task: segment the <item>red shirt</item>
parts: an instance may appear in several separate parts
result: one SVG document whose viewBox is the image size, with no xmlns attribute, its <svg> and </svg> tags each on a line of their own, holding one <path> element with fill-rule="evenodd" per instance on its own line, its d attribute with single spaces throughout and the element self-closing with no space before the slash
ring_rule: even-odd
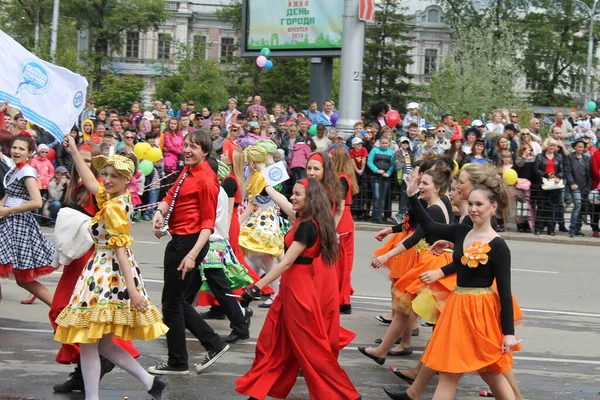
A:
<svg viewBox="0 0 600 400">
<path fill-rule="evenodd" d="M 163 200 L 170 205 L 175 189 L 186 171 L 191 172 L 184 181 L 180 189 L 171 215 L 169 221 L 169 230 L 172 234 L 179 235 L 188 235 L 197 234 L 204 229 L 210 229 L 213 233 L 215 225 L 217 202 L 219 190 L 219 183 L 216 175 L 206 160 L 198 165 L 192 168 L 186 166 Z"/>
<path fill-rule="evenodd" d="M 365 147 L 362 147 L 360 151 L 357 152 L 354 148 L 351 149 L 349 153 L 351 158 L 353 159 L 355 163 L 357 168 L 360 169 L 362 166 L 363 159 L 369 158 L 368 157 L 368 152 Z"/>
<path fill-rule="evenodd" d="M 556 173 L 555 168 L 554 158 L 550 159 L 550 157 L 547 162 L 546 168 L 546 172 L 548 175 L 552 173 L 553 174 L 555 174 Z"/>
</svg>

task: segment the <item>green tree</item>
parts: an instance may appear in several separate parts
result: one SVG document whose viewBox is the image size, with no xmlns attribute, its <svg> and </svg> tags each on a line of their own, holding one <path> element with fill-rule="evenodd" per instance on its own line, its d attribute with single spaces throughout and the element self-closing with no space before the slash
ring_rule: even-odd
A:
<svg viewBox="0 0 600 400">
<path fill-rule="evenodd" d="M 526 15 L 523 21 L 526 37 L 523 52 L 522 65 L 524 69 L 527 81 L 527 86 L 533 90 L 530 101 L 537 105 L 573 105 L 573 98 L 563 91 L 578 87 L 583 89 L 587 83 L 586 78 L 587 52 L 589 21 L 589 15 L 581 6 L 577 6 L 573 0 L 536 0 L 531 3 L 535 7 Z M 595 31 L 595 44 L 600 40 L 600 32 Z M 589 5 L 591 1 L 585 0 Z"/>
<path fill-rule="evenodd" d="M 102 67 L 111 60 L 111 53 L 121 51 L 125 32 L 145 32 L 151 29 L 155 29 L 170 15 L 165 9 L 165 2 L 161 0 L 62 0 L 61 5 L 61 12 L 75 19 L 78 24 L 78 29 L 89 31 L 89 52 L 82 57 L 84 61 L 88 62 L 94 74 L 90 77 L 96 90 L 100 89 L 103 75 Z"/>
<path fill-rule="evenodd" d="M 377 23 L 367 25 L 366 34 L 366 45 L 364 57 L 364 63 L 363 102 L 366 106 L 378 100 L 383 100 L 390 104 L 397 109 L 404 109 L 407 93 L 411 87 L 409 80 L 411 76 L 407 71 L 407 66 L 412 63 L 412 59 L 408 53 L 410 49 L 405 43 L 411 40 L 407 33 L 411 30 L 406 16 L 402 14 L 401 4 L 400 0 L 383 0 L 376 4 L 375 17 Z"/>
<path fill-rule="evenodd" d="M 106 74 L 103 79 L 101 89 L 93 94 L 95 100 L 97 105 L 117 110 L 123 115 L 127 114 L 130 110 L 132 103 L 142 101 L 142 92 L 145 88 L 145 84 L 142 78 L 139 78 L 133 75 L 124 75 Z"/>
<path fill-rule="evenodd" d="M 436 120 L 445 112 L 460 116 L 465 110 L 472 116 L 477 116 L 490 111 L 492 107 L 514 107 L 519 106 L 521 102 L 515 92 L 515 85 L 522 76 L 519 66 L 513 37 L 502 21 L 499 26 L 507 40 L 497 41 L 495 30 L 476 25 L 458 25 L 453 29 L 456 39 L 452 53 L 443 63 L 437 72 L 432 75 L 430 87 L 430 99 L 425 104 L 424 112 L 427 117 Z"/>
<path fill-rule="evenodd" d="M 210 107 L 214 110 L 220 110 L 226 102 L 229 96 L 225 87 L 225 83 L 220 64 L 217 60 L 206 60 L 204 57 L 204 50 L 181 46 L 178 50 L 178 65 L 176 71 L 169 76 L 164 77 L 160 79 L 156 87 L 155 98 L 163 100 L 170 100 L 174 105 L 192 100 L 201 105 Z"/>
</svg>

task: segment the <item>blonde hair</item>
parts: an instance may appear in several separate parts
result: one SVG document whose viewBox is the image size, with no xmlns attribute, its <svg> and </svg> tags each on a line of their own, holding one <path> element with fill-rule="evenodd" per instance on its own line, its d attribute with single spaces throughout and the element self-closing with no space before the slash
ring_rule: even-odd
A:
<svg viewBox="0 0 600 400">
<path fill-rule="evenodd" d="M 233 150 L 232 161 L 232 169 L 236 178 L 238 182 L 238 186 L 239 186 L 241 190 L 242 198 L 246 198 L 247 192 L 246 188 L 247 186 L 244 180 L 245 157 L 242 148 L 237 147 Z"/>
<path fill-rule="evenodd" d="M 545 151 L 547 150 L 548 146 L 553 145 L 558 145 L 558 142 L 554 139 L 550 137 L 549 137 L 545 139 L 542 145 L 542 149 Z"/>
</svg>

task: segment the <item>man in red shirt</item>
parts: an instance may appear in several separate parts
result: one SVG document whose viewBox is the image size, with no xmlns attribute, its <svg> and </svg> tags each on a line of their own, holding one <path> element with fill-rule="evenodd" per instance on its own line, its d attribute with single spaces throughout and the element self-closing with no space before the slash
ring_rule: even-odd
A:
<svg viewBox="0 0 600 400">
<path fill-rule="evenodd" d="M 209 237 L 214 230 L 219 189 L 219 183 L 216 175 L 209 165 L 207 159 L 212 149 L 212 142 L 209 130 L 203 129 L 188 133 L 185 138 L 183 151 L 185 167 L 176 181 L 156 210 L 152 221 L 153 231 L 158 238 L 164 235 L 165 225 L 172 237 L 165 250 L 164 261 L 164 283 L 162 295 L 163 320 L 170 330 L 166 333 L 168 349 L 168 361 L 149 368 L 149 372 L 155 374 L 189 374 L 185 331 L 186 327 L 201 343 L 208 353 L 203 361 L 195 369 L 200 372 L 211 365 L 229 349 L 229 345 L 224 342 L 204 320 L 191 304 L 199 291 L 202 281 L 200 274 L 199 265 L 209 250 Z"/>
</svg>

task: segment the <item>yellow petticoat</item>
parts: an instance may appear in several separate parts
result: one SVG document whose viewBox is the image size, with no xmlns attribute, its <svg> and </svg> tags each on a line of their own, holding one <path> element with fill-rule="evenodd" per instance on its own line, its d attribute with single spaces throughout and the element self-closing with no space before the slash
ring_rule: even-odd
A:
<svg viewBox="0 0 600 400">
<path fill-rule="evenodd" d="M 154 339 L 165 334 L 169 329 L 162 321 L 162 315 L 154 305 L 148 304 L 147 312 L 143 313 L 132 307 L 126 308 L 108 307 L 98 307 L 91 309 L 75 309 L 65 308 L 56 319 L 57 327 L 54 340 L 65 344 L 86 343 L 94 343 L 105 335 L 111 333 L 124 340 L 149 340 Z"/>
</svg>

